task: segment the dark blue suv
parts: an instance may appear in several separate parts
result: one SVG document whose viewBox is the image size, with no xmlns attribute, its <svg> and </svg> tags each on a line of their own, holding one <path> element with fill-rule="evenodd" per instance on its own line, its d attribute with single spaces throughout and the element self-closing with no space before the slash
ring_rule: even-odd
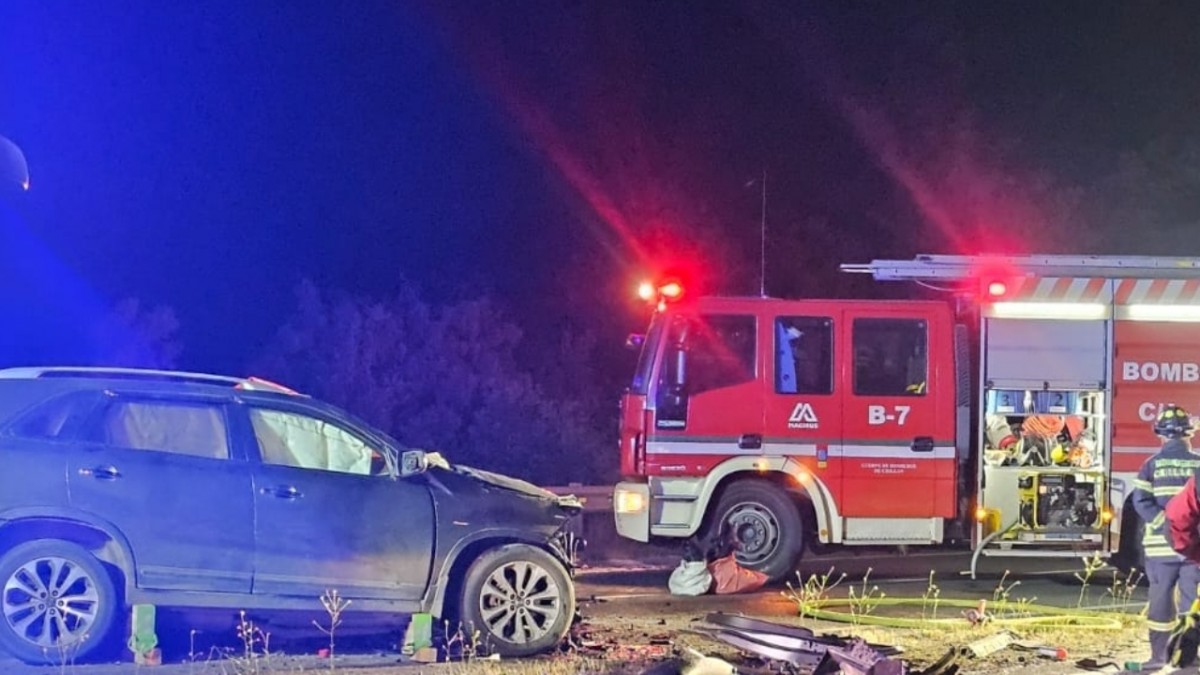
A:
<svg viewBox="0 0 1200 675">
<path fill-rule="evenodd" d="M 0 453 L 6 469 L 0 475 L 0 645 L 27 662 L 57 661 L 65 649 L 82 658 L 121 628 L 132 604 L 258 612 L 312 612 L 328 588 L 351 600 L 347 617 L 403 616 L 423 611 L 480 631 L 482 640 L 502 655 L 526 656 L 555 646 L 569 628 L 576 607 L 564 526 L 579 509 L 578 503 L 513 479 L 449 464 L 436 455 L 402 448 L 393 439 L 338 409 L 266 381 L 149 370 L 32 368 L 0 370 Z"/>
</svg>

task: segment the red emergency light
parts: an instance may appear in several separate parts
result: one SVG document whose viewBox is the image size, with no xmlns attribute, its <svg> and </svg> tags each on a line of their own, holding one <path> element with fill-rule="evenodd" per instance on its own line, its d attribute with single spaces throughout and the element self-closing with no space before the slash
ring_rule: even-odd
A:
<svg viewBox="0 0 1200 675">
<path fill-rule="evenodd" d="M 987 284 L 986 288 L 988 297 L 995 299 L 1003 297 L 1007 293 L 1008 289 L 1007 285 L 1004 281 L 994 280 Z"/>
<path fill-rule="evenodd" d="M 673 279 L 656 284 L 647 280 L 639 284 L 637 293 L 639 298 L 657 305 L 660 310 L 665 307 L 667 303 L 678 301 L 685 294 L 685 288 L 680 281 Z"/>
<path fill-rule="evenodd" d="M 684 291 L 682 284 L 677 281 L 672 280 L 659 287 L 659 293 L 664 299 L 672 301 L 677 300 L 683 295 Z"/>
</svg>

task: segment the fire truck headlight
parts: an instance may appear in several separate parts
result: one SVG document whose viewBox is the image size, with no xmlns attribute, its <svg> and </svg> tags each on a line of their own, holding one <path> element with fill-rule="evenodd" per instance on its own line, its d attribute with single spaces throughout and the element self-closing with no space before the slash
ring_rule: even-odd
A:
<svg viewBox="0 0 1200 675">
<path fill-rule="evenodd" d="M 613 503 L 615 512 L 619 514 L 627 514 L 638 513 L 645 510 L 647 506 L 646 496 L 640 492 L 621 490 L 617 490 L 614 494 L 614 499 Z"/>
</svg>

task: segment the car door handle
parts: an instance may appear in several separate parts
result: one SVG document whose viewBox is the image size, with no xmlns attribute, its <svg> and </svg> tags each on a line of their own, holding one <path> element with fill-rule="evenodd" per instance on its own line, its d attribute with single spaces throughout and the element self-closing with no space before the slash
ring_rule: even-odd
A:
<svg viewBox="0 0 1200 675">
<path fill-rule="evenodd" d="M 739 438 L 738 445 L 739 449 L 761 449 L 762 447 L 763 438 L 761 434 L 744 434 Z"/>
<path fill-rule="evenodd" d="M 94 478 L 100 480 L 114 480 L 121 477 L 121 474 L 115 466 L 110 465 L 106 466 L 83 467 L 78 470 L 79 475 Z"/>
<path fill-rule="evenodd" d="M 934 449 L 934 439 L 929 436 L 920 436 L 913 439 L 911 446 L 911 450 L 915 452 L 932 452 Z"/>
<path fill-rule="evenodd" d="M 291 500 L 299 498 L 303 495 L 296 487 L 288 485 L 281 485 L 272 487 L 264 487 L 260 489 L 260 494 L 273 496 L 277 498 Z"/>
</svg>

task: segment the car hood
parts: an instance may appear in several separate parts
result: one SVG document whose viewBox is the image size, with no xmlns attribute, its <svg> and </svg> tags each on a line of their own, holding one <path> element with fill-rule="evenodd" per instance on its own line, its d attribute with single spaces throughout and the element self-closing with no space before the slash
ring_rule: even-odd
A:
<svg viewBox="0 0 1200 675">
<path fill-rule="evenodd" d="M 565 509 L 579 509 L 583 506 L 574 495 L 561 496 L 523 480 L 464 465 L 452 465 L 451 470 L 459 474 L 473 478 L 482 482 L 529 496 L 554 502 Z"/>
</svg>

